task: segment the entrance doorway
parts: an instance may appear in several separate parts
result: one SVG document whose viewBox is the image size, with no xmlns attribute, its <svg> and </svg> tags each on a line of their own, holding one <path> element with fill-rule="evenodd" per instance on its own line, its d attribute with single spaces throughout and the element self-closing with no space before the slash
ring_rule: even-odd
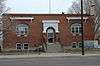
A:
<svg viewBox="0 0 100 66">
<path fill-rule="evenodd" d="M 55 29 L 53 27 L 49 27 L 48 29 L 47 27 L 47 43 L 54 43 L 55 41 Z"/>
</svg>

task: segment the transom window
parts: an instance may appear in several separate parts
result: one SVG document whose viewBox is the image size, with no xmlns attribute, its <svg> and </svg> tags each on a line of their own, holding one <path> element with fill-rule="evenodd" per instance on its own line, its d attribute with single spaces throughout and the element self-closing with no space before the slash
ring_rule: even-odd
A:
<svg viewBox="0 0 100 66">
<path fill-rule="evenodd" d="M 28 25 L 24 24 L 21 24 L 17 25 L 16 29 L 17 27 L 17 34 L 20 35 L 24 35 L 28 33 Z"/>
<path fill-rule="evenodd" d="M 81 24 L 77 23 L 73 24 L 71 26 L 71 32 L 74 34 L 81 34 L 82 31 Z"/>
</svg>

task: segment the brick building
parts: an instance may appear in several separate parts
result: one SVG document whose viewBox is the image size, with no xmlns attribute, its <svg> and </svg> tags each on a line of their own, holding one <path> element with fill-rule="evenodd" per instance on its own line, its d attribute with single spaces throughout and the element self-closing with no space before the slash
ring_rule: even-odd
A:
<svg viewBox="0 0 100 66">
<path fill-rule="evenodd" d="M 72 47 L 74 48 L 81 47 L 81 19 L 80 14 L 4 14 L 3 17 L 4 20 L 3 21 L 4 40 L 3 43 L 3 49 L 8 50 L 32 50 L 37 47 L 44 46 L 42 47 L 47 47 L 49 45 L 56 44 L 54 45 L 58 44 L 63 47 Z M 84 14 L 84 41 L 93 41 L 94 39 L 94 31 L 93 33 L 94 27 L 94 23 L 92 19 L 93 18 L 86 14 Z"/>
</svg>

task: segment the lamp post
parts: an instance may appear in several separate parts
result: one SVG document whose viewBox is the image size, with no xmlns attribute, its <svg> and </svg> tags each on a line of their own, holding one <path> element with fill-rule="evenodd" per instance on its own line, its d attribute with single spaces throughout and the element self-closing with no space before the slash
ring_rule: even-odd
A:
<svg viewBox="0 0 100 66">
<path fill-rule="evenodd" d="M 81 31 L 82 37 L 81 41 L 82 43 L 82 55 L 84 55 L 84 33 L 83 26 L 84 28 L 83 21 L 83 0 L 81 0 L 81 25 L 82 33 Z"/>
</svg>

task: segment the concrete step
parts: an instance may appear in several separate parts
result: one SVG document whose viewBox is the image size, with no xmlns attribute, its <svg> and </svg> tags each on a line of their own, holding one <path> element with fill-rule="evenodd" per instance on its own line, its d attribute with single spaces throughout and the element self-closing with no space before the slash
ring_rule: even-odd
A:
<svg viewBox="0 0 100 66">
<path fill-rule="evenodd" d="M 48 45 L 47 43 L 47 48 L 46 52 L 49 53 L 57 53 L 62 51 L 61 45 L 59 44 L 53 43 L 49 43 Z"/>
</svg>

